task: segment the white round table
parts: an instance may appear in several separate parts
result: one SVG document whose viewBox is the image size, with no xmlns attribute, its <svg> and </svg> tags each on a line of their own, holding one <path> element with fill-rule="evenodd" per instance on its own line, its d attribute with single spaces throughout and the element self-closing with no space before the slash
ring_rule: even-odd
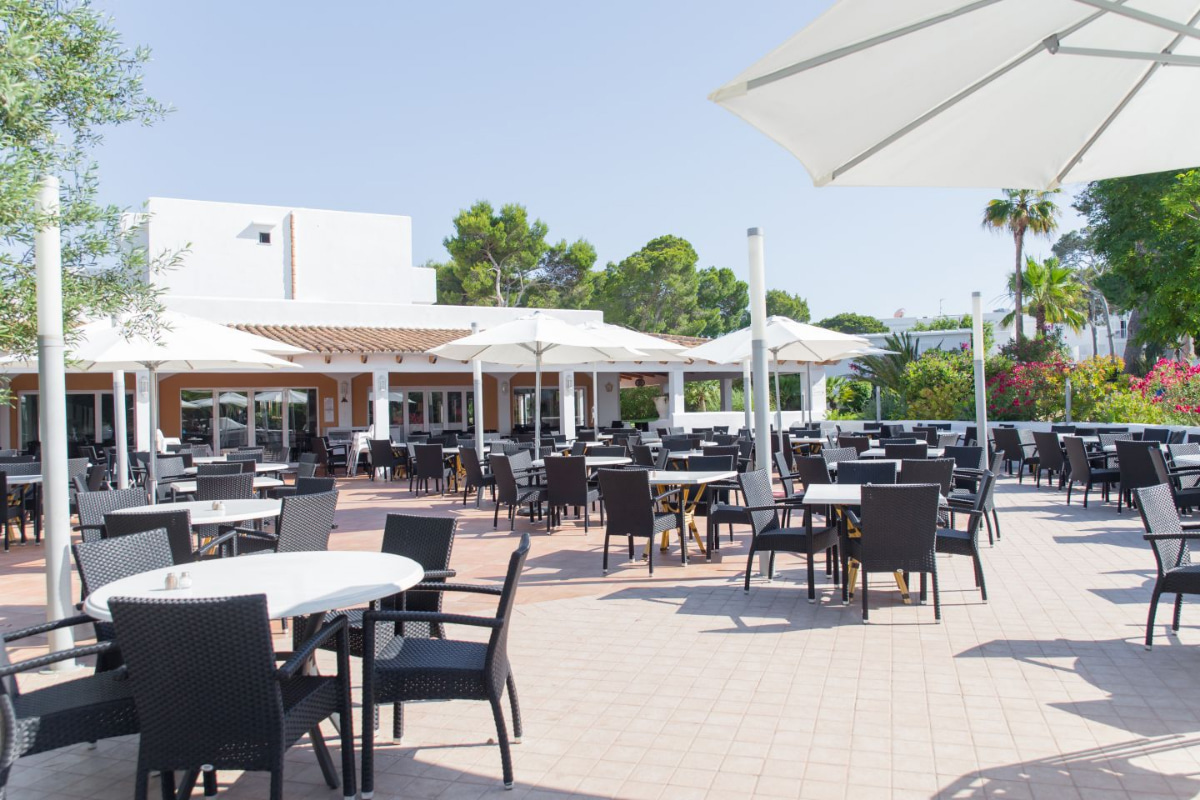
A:
<svg viewBox="0 0 1200 800">
<path fill-rule="evenodd" d="M 9 486 L 27 485 L 34 484 L 39 484 L 43 482 L 43 476 L 40 474 L 32 475 L 8 475 L 6 479 Z"/>
<path fill-rule="evenodd" d="M 281 479 L 263 476 L 255 476 L 253 480 L 253 489 L 258 490 L 282 487 L 284 483 Z M 194 494 L 197 490 L 197 480 L 190 480 L 188 481 L 176 481 L 162 485 L 172 487 L 177 494 Z"/>
<path fill-rule="evenodd" d="M 412 559 L 390 554 L 351 551 L 315 552 L 251 555 L 202 561 L 144 572 L 109 583 L 91 593 L 84 604 L 84 612 L 97 620 L 110 621 L 109 600 L 114 597 L 129 597 L 143 599 L 198 599 L 253 594 L 266 594 L 270 618 L 274 619 L 314 615 L 365 603 L 407 590 L 424 578 L 424 570 Z M 188 571 L 193 579 L 190 589 L 164 590 L 166 574 Z"/>
<path fill-rule="evenodd" d="M 281 499 L 240 499 L 221 501 L 225 507 L 221 510 L 212 509 L 212 501 L 194 501 L 128 508 L 110 512 L 114 514 L 133 514 L 175 510 L 189 510 L 193 526 L 231 523 L 241 521 L 264 519 L 278 516 L 281 509 Z"/>
<path fill-rule="evenodd" d="M 631 464 L 633 460 L 628 457 L 606 456 L 585 456 L 585 466 L 589 469 L 616 466 Z M 545 465 L 545 459 L 537 459 L 530 462 L 531 467 L 540 468 Z"/>
<path fill-rule="evenodd" d="M 280 462 L 264 462 L 255 464 L 255 473 L 269 473 L 285 471 L 290 468 L 288 464 Z M 230 462 L 223 458 L 207 458 L 203 459 L 194 459 L 193 464 L 234 463 L 241 463 L 239 462 Z M 198 469 L 194 466 L 185 468 L 183 472 L 187 475 L 194 475 L 198 474 Z"/>
</svg>

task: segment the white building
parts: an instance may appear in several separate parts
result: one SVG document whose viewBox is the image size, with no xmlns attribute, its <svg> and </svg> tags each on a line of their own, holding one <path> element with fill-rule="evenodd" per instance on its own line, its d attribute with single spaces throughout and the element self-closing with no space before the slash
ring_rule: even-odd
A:
<svg viewBox="0 0 1200 800">
<path fill-rule="evenodd" d="M 226 447 L 252 443 L 306 448 L 312 437 L 372 427 L 377 408 L 387 408 L 387 424 L 395 441 L 415 432 L 465 431 L 472 425 L 474 401 L 470 364 L 431 357 L 426 350 L 469 333 L 472 322 L 482 329 L 529 313 L 528 309 L 436 305 L 435 271 L 412 266 L 412 219 L 402 216 L 158 198 L 150 199 L 146 213 L 127 220 L 152 256 L 184 251 L 180 267 L 146 276 L 164 289 L 164 303 L 169 309 L 238 327 L 309 351 L 292 359 L 303 368 L 293 371 L 168 374 L 160 379 L 160 426 L 165 436 Z M 664 424 L 688 427 L 717 424 L 740 426 L 746 417 L 732 410 L 732 382 L 743 377 L 740 367 L 706 364 L 621 363 L 543 372 L 542 420 L 570 434 L 577 422 L 606 425 L 620 418 L 619 388 L 640 382 L 663 386 L 666 397 Z M 484 364 L 484 430 L 502 433 L 533 422 L 534 371 Z M 76 443 L 104 442 L 112 436 L 111 376 L 90 373 L 67 375 L 69 436 Z M 37 376 L 15 375 L 12 387 L 20 400 L 0 430 L 0 447 L 22 446 L 37 437 Z M 146 449 L 150 440 L 145 375 L 130 375 L 126 384 L 138 449 Z M 686 413 L 684 387 L 688 381 L 720 379 L 721 409 Z M 814 417 L 824 416 L 824 370 L 812 368 Z M 567 321 L 602 320 L 599 311 L 552 310 Z M 800 410 L 784 412 L 784 425 L 800 419 Z M 799 371 L 800 366 L 786 363 L 783 371 Z"/>
</svg>

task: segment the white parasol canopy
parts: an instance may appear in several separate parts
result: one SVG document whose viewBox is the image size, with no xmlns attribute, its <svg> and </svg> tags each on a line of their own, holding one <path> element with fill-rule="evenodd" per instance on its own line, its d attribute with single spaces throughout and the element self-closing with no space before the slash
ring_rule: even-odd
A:
<svg viewBox="0 0 1200 800">
<path fill-rule="evenodd" d="M 436 347 L 427 352 L 434 355 L 463 361 L 476 360 L 515 366 L 535 366 L 535 442 L 540 444 L 541 369 L 544 364 L 567 365 L 601 362 L 649 360 L 649 356 L 638 349 L 624 346 L 601 331 L 585 329 L 548 314 L 536 312 Z"/>
<path fill-rule="evenodd" d="M 689 361 L 690 359 L 682 355 L 687 348 L 683 345 L 621 326 L 602 322 L 590 321 L 580 326 L 587 330 L 596 331 L 625 346 L 634 348 L 646 354 L 645 360 L 663 362 Z M 598 399 L 598 373 L 593 367 L 592 380 L 592 390 L 593 424 L 599 427 Z"/>
<path fill-rule="evenodd" d="M 1193 101 L 1200 93 L 1200 3 L 1195 0 L 1139 0 L 1135 3 L 1084 0 L 843 0 L 709 97 L 771 137 L 801 160 L 816 185 L 1054 188 L 1062 184 L 1200 165 L 1200 105 Z"/>
</svg>

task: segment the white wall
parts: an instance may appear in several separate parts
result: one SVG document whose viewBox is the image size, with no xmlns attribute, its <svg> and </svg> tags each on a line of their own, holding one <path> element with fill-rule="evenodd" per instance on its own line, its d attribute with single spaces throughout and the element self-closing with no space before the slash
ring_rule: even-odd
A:
<svg viewBox="0 0 1200 800">
<path fill-rule="evenodd" d="M 292 259 L 294 246 L 296 299 L 349 301 L 367 298 L 394 303 L 433 303 L 437 298 L 434 271 L 412 267 L 410 217 L 164 198 L 148 200 L 145 242 L 152 257 L 167 252 L 185 251 L 181 267 L 152 276 L 169 294 L 228 298 L 291 299 L 293 283 Z M 259 233 L 270 233 L 271 244 L 260 244 Z M 290 235 L 294 222 L 295 242 Z"/>
</svg>

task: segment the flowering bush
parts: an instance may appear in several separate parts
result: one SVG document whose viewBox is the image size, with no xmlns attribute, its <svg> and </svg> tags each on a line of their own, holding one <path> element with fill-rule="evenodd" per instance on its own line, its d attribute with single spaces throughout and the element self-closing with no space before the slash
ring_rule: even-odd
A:
<svg viewBox="0 0 1200 800">
<path fill-rule="evenodd" d="M 1187 425 L 1200 425 L 1200 365 L 1191 365 L 1187 363 L 1160 359 L 1144 378 L 1131 380 L 1131 387 L 1140 397 L 1159 410 L 1162 420 L 1168 423 Z"/>
<path fill-rule="evenodd" d="M 989 417 L 999 421 L 1032 420 L 1058 420 L 1065 417 L 1065 380 L 1069 370 L 1068 362 L 1058 359 L 1050 362 L 1015 363 L 1010 368 L 988 375 L 987 388 Z"/>
</svg>

